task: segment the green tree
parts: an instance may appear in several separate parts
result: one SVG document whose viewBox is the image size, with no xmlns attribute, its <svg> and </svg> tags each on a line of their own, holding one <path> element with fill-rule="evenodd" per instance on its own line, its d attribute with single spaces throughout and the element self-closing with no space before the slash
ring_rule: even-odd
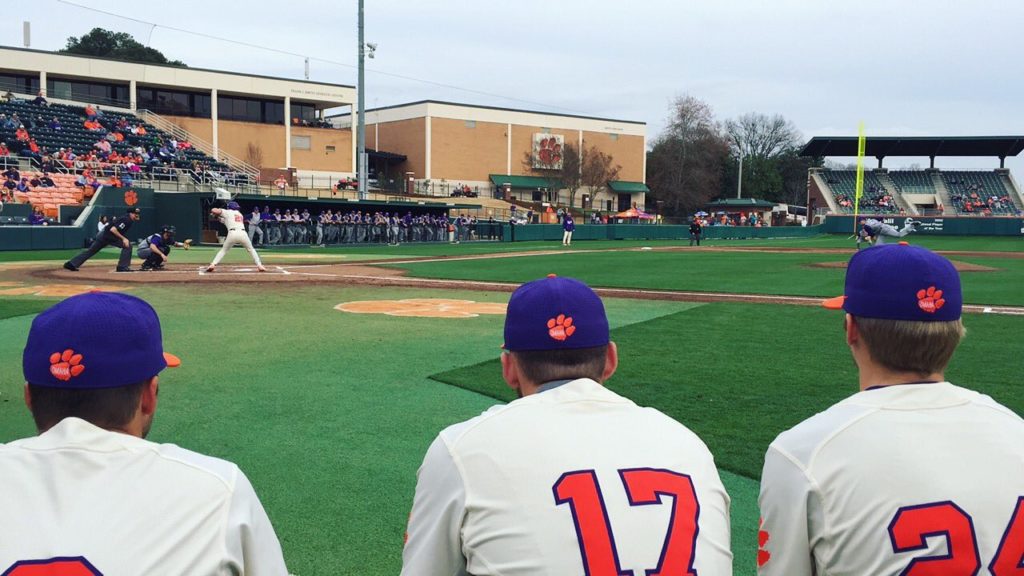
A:
<svg viewBox="0 0 1024 576">
<path fill-rule="evenodd" d="M 150 63 L 186 67 L 186 63 L 176 60 L 169 60 L 158 50 L 145 46 L 137 41 L 128 33 L 108 31 L 102 28 L 95 28 L 88 33 L 80 37 L 69 37 L 65 48 L 58 52 L 62 53 L 101 57 L 130 62 Z"/>
</svg>

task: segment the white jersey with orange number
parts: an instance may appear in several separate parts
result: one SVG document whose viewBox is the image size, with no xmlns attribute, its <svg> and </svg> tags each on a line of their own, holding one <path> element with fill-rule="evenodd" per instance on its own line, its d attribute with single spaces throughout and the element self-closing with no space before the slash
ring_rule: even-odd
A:
<svg viewBox="0 0 1024 576">
<path fill-rule="evenodd" d="M 226 227 L 229 232 L 235 230 L 240 230 L 244 231 L 244 216 L 238 211 L 227 209 L 222 209 L 219 215 L 219 219 Z"/>
<path fill-rule="evenodd" d="M 42 435 L 0 446 L 0 573 L 12 576 L 51 574 L 87 576 L 191 575 L 287 576 L 279 541 L 248 479 L 234 464 L 167 444 L 159 444 L 125 434 L 106 431 L 78 418 L 67 418 Z"/>
<path fill-rule="evenodd" d="M 892 386 L 861 391 L 778 436 L 768 449 L 762 476 L 760 499 L 762 522 L 758 563 L 760 576 L 872 576 L 931 574 L 950 576 L 982 574 L 1019 574 L 1024 550 L 1024 420 L 987 396 L 944 382 Z"/>
<path fill-rule="evenodd" d="M 732 575 L 728 498 L 708 448 L 691 430 L 654 409 L 642 408 L 589 379 L 578 379 L 491 409 L 477 417 L 445 429 L 431 445 L 421 466 L 407 534 L 402 574 L 409 576 L 454 575 L 551 576 L 616 575 L 629 572 L 672 574 Z"/>
</svg>

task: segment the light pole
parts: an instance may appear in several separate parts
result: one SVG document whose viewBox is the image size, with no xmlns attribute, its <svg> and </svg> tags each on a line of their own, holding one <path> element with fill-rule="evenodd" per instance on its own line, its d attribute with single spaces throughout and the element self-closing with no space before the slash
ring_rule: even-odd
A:
<svg viewBox="0 0 1024 576">
<path fill-rule="evenodd" d="M 737 199 L 741 198 L 742 187 L 743 169 L 743 156 L 741 150 L 739 158 L 738 178 L 737 195 Z"/>
<path fill-rule="evenodd" d="M 358 0 L 358 67 L 357 108 L 357 192 L 358 198 L 362 200 L 368 198 L 367 184 L 368 180 L 367 173 L 365 143 L 365 55 L 366 46 L 364 40 L 364 0 Z"/>
</svg>

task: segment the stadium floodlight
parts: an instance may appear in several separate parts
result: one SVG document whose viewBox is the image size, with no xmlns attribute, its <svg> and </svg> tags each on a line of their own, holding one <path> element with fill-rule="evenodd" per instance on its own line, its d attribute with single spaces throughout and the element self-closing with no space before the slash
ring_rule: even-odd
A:
<svg viewBox="0 0 1024 576">
<path fill-rule="evenodd" d="M 367 42 L 366 45 L 368 49 L 367 57 L 371 59 L 375 59 L 375 52 L 377 48 L 377 44 L 372 42 Z"/>
</svg>

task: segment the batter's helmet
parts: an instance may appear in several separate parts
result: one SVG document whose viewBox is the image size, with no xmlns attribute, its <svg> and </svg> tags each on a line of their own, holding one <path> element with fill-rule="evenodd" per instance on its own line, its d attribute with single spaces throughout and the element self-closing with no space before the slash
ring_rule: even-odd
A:
<svg viewBox="0 0 1024 576">
<path fill-rule="evenodd" d="M 227 203 L 227 208 L 232 210 L 236 210 L 240 209 L 240 205 L 237 202 L 231 201 Z"/>
</svg>

